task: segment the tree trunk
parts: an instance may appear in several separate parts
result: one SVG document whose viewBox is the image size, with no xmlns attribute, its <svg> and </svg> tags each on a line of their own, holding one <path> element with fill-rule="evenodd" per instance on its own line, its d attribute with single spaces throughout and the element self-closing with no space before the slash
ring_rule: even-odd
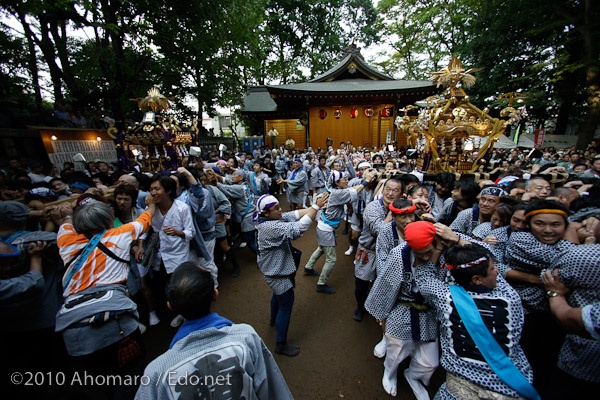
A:
<svg viewBox="0 0 600 400">
<path fill-rule="evenodd" d="M 555 129 L 553 134 L 560 135 L 564 135 L 566 132 L 568 126 L 569 120 L 570 115 L 573 108 L 573 103 L 570 99 L 563 97 L 563 101 L 559 108 L 558 113 Z"/>
<path fill-rule="evenodd" d="M 600 67 L 598 59 L 600 54 L 600 46 L 597 40 L 597 33 L 599 30 L 599 24 L 600 15 L 597 0 L 585 0 L 584 5 L 585 9 L 583 26 L 578 27 L 583 36 L 585 52 L 585 59 L 587 67 L 586 74 L 586 81 L 588 112 L 578 138 L 577 149 L 585 149 L 592 139 L 600 121 Z"/>
<path fill-rule="evenodd" d="M 198 108 L 198 112 L 197 117 L 200 124 L 200 126 L 202 126 L 203 116 L 202 117 L 203 111 L 203 104 L 199 97 L 200 93 L 198 93 L 197 104 Z"/>
<path fill-rule="evenodd" d="M 31 75 L 32 87 L 34 91 L 35 102 L 38 107 L 42 105 L 42 100 L 41 91 L 39 83 L 39 71 L 37 66 L 37 62 L 36 51 L 34 40 L 34 35 L 25 19 L 23 14 L 19 12 L 18 15 L 20 21 L 23 27 L 24 31 L 27 41 L 29 54 L 28 61 L 28 67 Z"/>
<path fill-rule="evenodd" d="M 55 50 L 52 42 L 49 36 L 49 32 L 46 18 L 39 16 L 41 39 L 37 43 L 43 54 L 50 71 L 50 74 L 53 86 L 55 101 L 61 101 L 64 97 L 62 91 L 62 83 L 63 73 L 56 63 L 55 58 Z"/>
<path fill-rule="evenodd" d="M 587 76 L 588 112 L 578 136 L 577 149 L 584 150 L 594 137 L 595 132 L 600 122 L 600 90 L 599 88 L 600 80 L 598 67 L 588 67 Z"/>
<path fill-rule="evenodd" d="M 62 76 L 67 87 L 70 93 L 70 97 L 79 98 L 79 92 L 77 89 L 77 82 L 72 72 L 68 54 L 65 21 L 50 21 L 50 30 L 53 40 L 55 49 L 61 64 Z"/>
<path fill-rule="evenodd" d="M 196 96 L 198 109 L 197 113 L 197 117 L 199 122 L 198 130 L 202 133 L 203 110 L 202 91 L 202 75 L 200 70 L 196 65 L 195 70 L 195 75 L 194 79 L 197 86 Z"/>
<path fill-rule="evenodd" d="M 124 92 L 126 85 L 123 72 L 122 64 L 124 60 L 123 41 L 123 28 L 119 23 L 118 17 L 122 3 L 118 1 L 101 0 L 102 13 L 106 22 L 120 28 L 117 33 L 112 29 L 104 28 L 107 33 L 106 37 L 111 41 L 108 46 L 113 54 L 109 70 L 114 76 L 105 76 L 111 84 L 109 91 L 109 100 L 114 116 L 117 121 L 123 120 L 123 112 L 120 101 L 120 97 Z"/>
</svg>

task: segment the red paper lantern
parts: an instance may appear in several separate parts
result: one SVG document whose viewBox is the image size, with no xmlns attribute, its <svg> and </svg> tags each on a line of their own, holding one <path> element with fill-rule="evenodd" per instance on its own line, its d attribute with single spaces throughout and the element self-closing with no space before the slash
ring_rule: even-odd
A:
<svg viewBox="0 0 600 400">
<path fill-rule="evenodd" d="M 321 119 L 325 119 L 327 117 L 327 113 L 325 109 L 321 109 L 319 112 L 319 118 Z"/>
<path fill-rule="evenodd" d="M 384 107 L 381 111 L 381 116 L 384 117 L 391 117 L 393 113 L 393 111 L 392 107 Z"/>
<path fill-rule="evenodd" d="M 354 106 L 349 112 L 351 118 L 356 118 L 358 115 L 358 111 Z"/>
<path fill-rule="evenodd" d="M 334 116 L 337 120 L 338 119 L 342 116 L 342 111 L 338 108 L 334 111 Z"/>
</svg>

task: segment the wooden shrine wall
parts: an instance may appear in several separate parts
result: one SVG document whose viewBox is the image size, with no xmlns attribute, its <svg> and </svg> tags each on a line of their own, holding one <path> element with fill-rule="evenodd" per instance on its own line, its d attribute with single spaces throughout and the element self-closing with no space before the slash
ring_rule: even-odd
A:
<svg viewBox="0 0 600 400">
<path fill-rule="evenodd" d="M 371 140 L 369 144 L 371 148 L 374 146 L 380 147 L 382 145 L 388 143 L 387 139 L 389 130 L 390 134 L 390 144 L 394 141 L 394 117 L 381 117 L 379 108 L 371 119 L 372 128 L 371 129 L 372 133 Z M 363 142 L 361 145 L 365 145 Z"/>
<path fill-rule="evenodd" d="M 334 148 L 338 148 L 341 141 L 351 141 L 354 146 L 363 146 L 368 145 L 372 147 L 386 143 L 387 130 L 391 131 L 392 142 L 394 137 L 394 132 L 393 117 L 380 117 L 380 111 L 385 106 L 381 105 L 376 106 L 354 106 L 357 111 L 356 117 L 352 118 L 350 114 L 353 106 L 326 107 L 311 107 L 309 111 L 309 122 L 310 144 L 315 150 L 319 147 L 324 148 L 328 137 L 333 138 Z M 369 117 L 365 116 L 364 110 L 369 107 L 373 108 L 374 112 L 373 116 Z M 340 118 L 335 118 L 334 113 L 338 108 L 341 112 Z M 320 118 L 321 110 L 325 110 L 326 118 Z"/>
</svg>

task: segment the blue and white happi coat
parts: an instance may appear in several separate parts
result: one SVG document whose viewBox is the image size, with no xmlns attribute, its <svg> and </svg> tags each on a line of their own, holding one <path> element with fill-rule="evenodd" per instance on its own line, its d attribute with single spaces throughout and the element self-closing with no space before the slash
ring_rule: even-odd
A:
<svg viewBox="0 0 600 400">
<path fill-rule="evenodd" d="M 420 292 L 427 303 L 433 306 L 434 314 L 440 325 L 441 365 L 450 373 L 467 380 L 485 389 L 516 398 L 522 397 L 498 377 L 481 354 L 466 329 L 455 307 L 450 293 L 447 270 L 428 262 L 420 265 L 416 270 L 416 279 Z M 498 274 L 497 284 L 493 291 L 477 284 L 465 288 L 475 302 L 485 324 L 513 364 L 518 368 L 529 381 L 533 382 L 533 372 L 529 363 L 519 344 L 524 319 L 524 315 L 519 294 Z M 449 392 L 444 382 L 436 395 L 436 399 L 459 399 Z"/>
<path fill-rule="evenodd" d="M 571 307 L 577 308 L 595 305 L 596 324 L 600 317 L 600 311 L 598 307 L 600 303 L 600 244 L 591 244 L 589 245 L 579 245 L 574 248 L 564 252 L 553 261 L 552 268 L 560 268 L 560 277 L 564 284 L 572 290 L 566 298 Z M 568 334 L 560 351 L 558 367 L 570 375 L 589 382 L 600 383 L 600 342 L 597 338 L 585 338 L 576 334 Z M 585 314 L 584 322 L 591 323 L 592 309 L 588 308 Z M 596 332 L 600 332 L 596 326 Z"/>
<path fill-rule="evenodd" d="M 406 304 L 411 303 L 424 305 L 424 300 L 420 292 L 415 279 L 415 272 L 417 268 L 413 267 L 414 259 L 411 248 L 406 244 L 394 248 L 389 256 L 385 269 L 376 279 L 365 303 L 365 309 L 379 321 L 385 321 L 386 333 L 401 340 L 408 340 L 426 342 L 435 341 L 438 335 L 437 323 L 433 308 L 420 311 Z"/>
</svg>

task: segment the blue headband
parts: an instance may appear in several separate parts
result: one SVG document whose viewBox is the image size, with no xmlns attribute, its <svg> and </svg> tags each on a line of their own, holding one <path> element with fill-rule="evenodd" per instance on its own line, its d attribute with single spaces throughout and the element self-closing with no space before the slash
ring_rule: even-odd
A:
<svg viewBox="0 0 600 400">
<path fill-rule="evenodd" d="M 486 195 L 497 196 L 499 197 L 507 194 L 507 192 L 502 188 L 494 186 L 484 188 L 481 192 L 481 195 Z"/>
</svg>

